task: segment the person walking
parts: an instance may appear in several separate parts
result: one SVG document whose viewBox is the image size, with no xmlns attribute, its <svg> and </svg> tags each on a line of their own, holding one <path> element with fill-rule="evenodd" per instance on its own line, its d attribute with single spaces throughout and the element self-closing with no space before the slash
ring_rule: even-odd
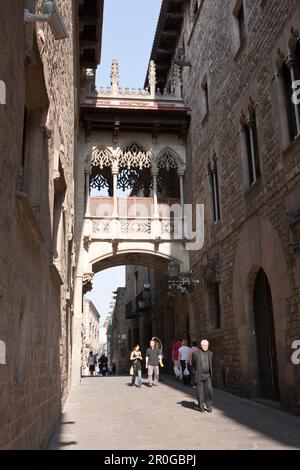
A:
<svg viewBox="0 0 300 470">
<path fill-rule="evenodd" d="M 158 385 L 159 371 L 159 363 L 162 359 L 160 350 L 156 347 L 155 342 L 154 340 L 150 340 L 150 346 L 146 351 L 146 368 L 148 371 L 148 383 L 149 387 L 156 386 Z M 153 374 L 154 376 L 154 381 L 153 378 Z"/>
<path fill-rule="evenodd" d="M 92 351 L 90 351 L 90 353 L 88 357 L 88 361 L 87 364 L 89 368 L 90 376 L 93 376 L 95 371 L 96 360 L 96 356 L 94 355 Z"/>
<path fill-rule="evenodd" d="M 172 349 L 172 358 L 174 366 L 174 372 L 176 376 L 176 380 L 179 380 L 181 375 L 180 363 L 179 358 L 179 349 L 182 345 L 182 338 L 178 339 L 174 343 Z"/>
<path fill-rule="evenodd" d="M 133 373 L 132 377 L 131 386 L 134 386 L 136 378 L 137 376 L 138 380 L 138 388 L 141 388 L 142 382 L 142 355 L 140 349 L 139 351 L 140 346 L 137 344 L 133 349 L 131 353 L 130 358 L 131 364 L 133 368 Z"/>
<path fill-rule="evenodd" d="M 106 354 L 102 354 L 100 358 L 99 359 L 99 369 L 100 375 L 105 376 L 107 372 L 108 362 L 108 358 L 104 355 Z"/>
<path fill-rule="evenodd" d="M 209 344 L 208 340 L 204 339 L 200 343 L 201 349 L 194 351 L 192 355 L 192 365 L 195 370 L 196 391 L 200 413 L 205 411 L 205 405 L 208 412 L 212 412 L 212 400 L 213 396 L 212 381 L 213 377 L 212 362 L 212 357 L 213 353 L 209 350 L 208 352 Z"/>
<path fill-rule="evenodd" d="M 197 341 L 193 340 L 192 342 L 192 346 L 190 349 L 188 359 L 188 366 L 190 374 L 190 382 L 194 389 L 195 387 L 196 389 L 195 380 L 195 371 L 192 364 L 192 356 L 194 351 L 199 350 L 199 349 L 197 346 Z"/>
<path fill-rule="evenodd" d="M 180 362 L 181 366 L 182 377 L 183 379 L 184 384 L 188 385 L 190 382 L 190 376 L 189 372 L 184 373 L 186 368 L 188 371 L 188 361 L 190 348 L 187 346 L 187 342 L 184 338 L 184 340 L 182 340 L 182 346 L 179 348 L 178 353 L 178 358 Z"/>
</svg>

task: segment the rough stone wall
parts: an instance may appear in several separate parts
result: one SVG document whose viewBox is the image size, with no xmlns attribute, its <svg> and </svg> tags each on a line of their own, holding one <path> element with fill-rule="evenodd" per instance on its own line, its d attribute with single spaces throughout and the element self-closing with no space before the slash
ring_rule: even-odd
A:
<svg viewBox="0 0 300 470">
<path fill-rule="evenodd" d="M 69 385 L 71 330 L 71 300 L 72 282 L 67 286 L 69 256 L 62 256 L 58 264 L 53 265 L 53 242 L 52 237 L 55 174 L 59 152 L 66 185 L 66 197 L 64 203 L 65 236 L 62 242 L 66 254 L 72 237 L 73 165 L 75 144 L 74 133 L 74 119 L 73 70 L 73 4 L 71 0 L 57 2 L 69 32 L 69 40 L 55 41 L 48 26 L 38 23 L 38 40 L 36 36 L 35 26 L 23 26 L 23 10 L 26 5 L 32 12 L 35 2 L 13 0 L 1 6 L 0 33 L 1 50 L 0 77 L 7 83 L 7 106 L 0 106 L 0 192 L 1 196 L 0 221 L 0 339 L 6 343 L 6 364 L 0 364 L 0 449 L 33 449 L 46 448 L 55 424 L 58 420 Z M 38 161 L 41 169 L 28 188 L 29 195 L 16 194 L 20 164 L 22 158 L 24 106 L 27 102 L 29 92 L 34 103 L 35 98 L 29 76 L 26 81 L 26 70 L 37 63 L 39 55 L 43 66 L 36 82 L 36 95 L 45 85 L 49 103 L 44 122 L 52 135 L 41 129 L 46 134 L 39 136 L 41 148 Z M 32 191 L 38 206 L 38 212 L 32 209 Z M 41 233 L 43 240 L 38 242 L 36 233 Z M 35 140 L 30 143 L 35 152 Z"/>
<path fill-rule="evenodd" d="M 198 339 L 208 335 L 214 354 L 216 383 L 220 386 L 224 385 L 224 374 L 227 389 L 240 394 L 242 386 L 240 379 L 240 345 L 238 341 L 238 330 L 240 325 L 236 324 L 233 315 L 233 275 L 235 255 L 240 234 L 247 221 L 258 215 L 269 220 L 280 239 L 287 267 L 290 294 L 286 301 L 285 311 L 287 328 L 283 333 L 286 343 L 284 360 L 287 366 L 290 362 L 292 340 L 300 337 L 299 289 L 299 254 L 291 246 L 286 203 L 288 192 L 300 184 L 299 161 L 299 138 L 282 152 L 280 118 L 274 60 L 281 36 L 285 30 L 287 38 L 292 26 L 299 29 L 299 2 L 292 0 L 285 2 L 277 0 L 266 1 L 245 1 L 247 40 L 237 53 L 233 48 L 233 35 L 232 12 L 235 2 L 229 0 L 219 1 L 204 0 L 191 36 L 185 31 L 186 54 L 192 63 L 192 68 L 185 68 L 183 74 L 185 99 L 192 107 L 191 125 L 188 140 L 188 160 L 185 184 L 187 202 L 205 203 L 205 244 L 202 251 L 191 253 L 191 266 L 195 278 L 202 278 L 201 266 L 206 263 L 206 255 L 218 252 L 220 256 L 220 272 L 222 328 L 216 331 L 208 331 L 208 318 L 206 286 L 204 280 L 192 294 L 192 301 L 196 315 L 196 331 Z M 257 103 L 258 138 L 262 176 L 253 187 L 245 191 L 243 184 L 243 171 L 241 161 L 240 129 L 239 118 L 241 110 L 245 108 L 250 95 Z M 220 189 L 221 223 L 216 226 L 212 220 L 207 165 L 214 152 L 217 157 Z M 293 392 L 289 405 L 299 409 L 300 370 L 294 366 L 289 385 Z M 201 100 L 201 81 L 206 73 L 208 81 L 209 112 L 204 120 Z M 272 292 L 274 298 L 277 292 Z"/>
</svg>

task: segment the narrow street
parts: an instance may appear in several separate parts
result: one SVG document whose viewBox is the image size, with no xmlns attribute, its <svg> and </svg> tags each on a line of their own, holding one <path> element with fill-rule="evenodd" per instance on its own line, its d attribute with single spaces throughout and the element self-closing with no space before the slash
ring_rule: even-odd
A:
<svg viewBox="0 0 300 470">
<path fill-rule="evenodd" d="M 158 387 L 148 388 L 144 378 L 142 389 L 128 387 L 129 377 L 115 377 L 102 377 L 84 378 L 82 384 L 72 389 L 65 407 L 60 426 L 56 431 L 49 449 L 71 450 L 78 449 L 136 450 L 167 449 L 187 450 L 194 449 L 222 449 L 229 450 L 247 449 L 251 450 L 282 449 L 300 449 L 300 418 L 253 401 L 246 400 L 222 391 L 214 390 L 214 413 L 201 413 L 194 408 L 194 390 L 176 382 L 173 377 L 164 376 Z"/>
</svg>

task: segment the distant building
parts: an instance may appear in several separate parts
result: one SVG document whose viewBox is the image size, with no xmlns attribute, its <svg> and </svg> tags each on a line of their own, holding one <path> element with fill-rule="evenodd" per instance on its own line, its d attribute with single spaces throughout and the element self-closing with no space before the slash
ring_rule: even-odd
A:
<svg viewBox="0 0 300 470">
<path fill-rule="evenodd" d="M 112 354 L 111 358 L 116 362 L 116 366 L 119 373 L 125 373 L 128 369 L 129 360 L 128 362 L 127 342 L 127 338 L 125 322 L 125 301 L 126 289 L 123 287 L 119 287 L 117 290 L 116 300 L 112 316 Z"/>
<path fill-rule="evenodd" d="M 99 355 L 105 354 L 106 356 L 107 354 L 107 325 L 105 326 L 101 326 L 99 329 Z"/>
<path fill-rule="evenodd" d="M 100 315 L 98 311 L 91 300 L 85 298 L 83 301 L 82 332 L 82 368 L 86 367 L 89 353 L 91 351 L 95 354 L 99 354 L 99 327 Z"/>
</svg>

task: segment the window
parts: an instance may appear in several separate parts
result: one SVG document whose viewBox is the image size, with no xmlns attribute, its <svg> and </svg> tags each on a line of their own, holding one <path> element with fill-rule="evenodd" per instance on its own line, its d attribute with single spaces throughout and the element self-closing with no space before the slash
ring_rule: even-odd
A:
<svg viewBox="0 0 300 470">
<path fill-rule="evenodd" d="M 244 136 L 247 155 L 248 169 L 249 184 L 251 185 L 255 183 L 261 174 L 260 166 L 259 153 L 257 133 L 256 116 L 253 102 L 250 101 L 249 109 L 249 113 L 247 116 L 242 112 L 242 119 L 241 119 Z"/>
<path fill-rule="evenodd" d="M 288 54 L 285 61 L 282 66 L 281 73 L 283 82 L 285 102 L 288 124 L 288 129 L 290 141 L 297 137 L 300 133 L 300 121 L 299 104 L 293 103 L 292 99 L 293 89 L 293 83 L 298 80 L 300 80 L 300 51 L 299 40 L 296 49 Z"/>
<path fill-rule="evenodd" d="M 207 287 L 209 307 L 209 329 L 213 330 L 218 329 L 220 329 L 221 325 L 221 315 L 220 300 L 219 283 L 215 282 L 208 282 Z"/>
<path fill-rule="evenodd" d="M 244 4 L 243 0 L 237 0 L 234 7 L 233 12 L 233 33 L 234 49 L 234 53 L 237 53 L 241 46 L 245 43 L 247 35 L 246 20 L 246 16 L 245 11 Z"/>
<path fill-rule="evenodd" d="M 196 19 L 198 13 L 199 7 L 199 0 L 193 0 L 191 1 L 190 10 L 190 14 L 192 26 Z"/>
<path fill-rule="evenodd" d="M 208 167 L 210 183 L 210 188 L 212 197 L 212 201 L 213 219 L 215 223 L 219 221 L 220 219 L 220 212 L 219 191 L 218 176 L 217 163 L 215 158 L 212 160 L 214 161 L 209 163 Z"/>
<path fill-rule="evenodd" d="M 242 3 L 237 14 L 237 17 L 239 29 L 239 35 L 241 45 L 245 40 L 246 38 L 246 32 L 245 17 L 243 4 Z"/>
<path fill-rule="evenodd" d="M 56 266 L 60 271 L 61 268 L 61 263 L 64 258 L 65 260 L 65 222 L 64 205 L 66 193 L 66 184 L 63 169 L 61 163 L 59 163 L 59 177 L 54 180 L 54 187 L 55 191 L 54 196 L 53 219 L 53 259 Z"/>
<path fill-rule="evenodd" d="M 138 294 L 138 283 L 139 275 L 138 271 L 135 271 L 134 276 L 135 281 L 134 284 L 134 296 L 136 297 Z"/>
<path fill-rule="evenodd" d="M 203 119 L 205 118 L 209 111 L 209 100 L 208 85 L 207 76 L 205 76 L 202 82 L 201 87 L 201 91 L 202 111 Z"/>
<path fill-rule="evenodd" d="M 26 353 L 27 331 L 27 317 L 25 312 L 26 302 L 24 298 L 21 303 L 20 315 L 19 319 L 18 332 L 18 338 L 16 362 L 16 375 L 17 383 L 23 383 L 25 378 L 25 371 Z"/>
</svg>

